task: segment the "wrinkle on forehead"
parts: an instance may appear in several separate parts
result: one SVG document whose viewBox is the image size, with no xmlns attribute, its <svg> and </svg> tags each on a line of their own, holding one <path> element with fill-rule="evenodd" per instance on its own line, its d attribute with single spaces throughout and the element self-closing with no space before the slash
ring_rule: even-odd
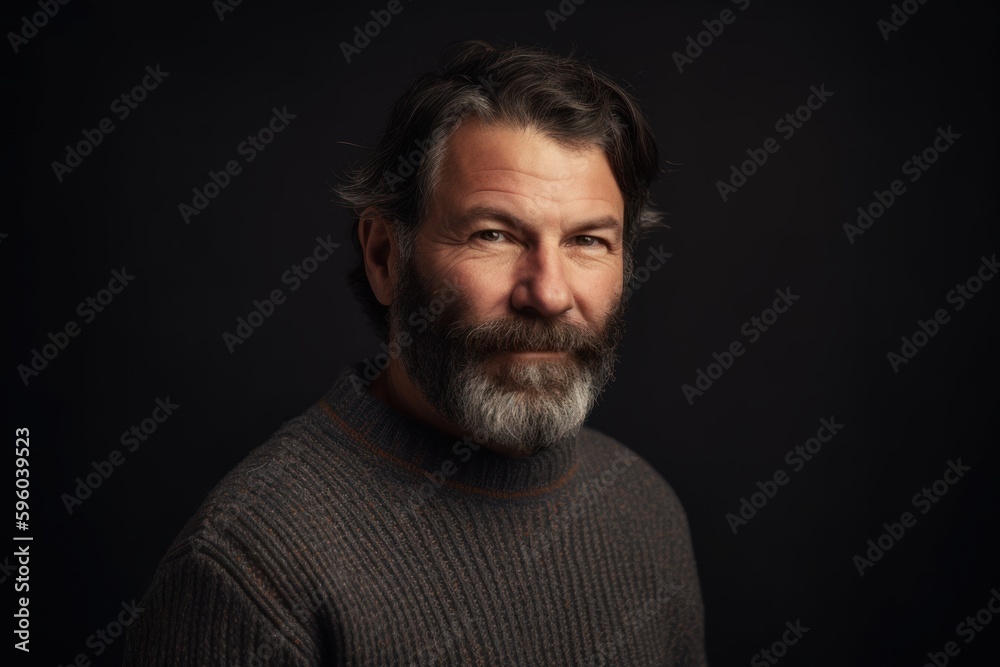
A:
<svg viewBox="0 0 1000 667">
<path fill-rule="evenodd" d="M 447 204 L 440 199 L 451 199 L 451 204 L 466 205 L 469 199 L 490 191 L 526 199 L 541 207 L 547 204 L 573 204 L 574 208 L 589 203 L 611 208 L 606 212 L 617 211 L 623 216 L 624 201 L 607 157 L 599 146 L 591 145 L 568 145 L 553 139 L 536 128 L 501 125 L 486 125 L 477 119 L 464 122 L 449 138 L 449 146 L 444 156 L 438 188 L 438 205 Z"/>
</svg>

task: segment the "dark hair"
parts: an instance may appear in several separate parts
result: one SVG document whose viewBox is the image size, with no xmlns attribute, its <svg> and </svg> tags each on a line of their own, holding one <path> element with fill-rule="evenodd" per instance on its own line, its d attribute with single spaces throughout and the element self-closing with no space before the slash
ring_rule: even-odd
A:
<svg viewBox="0 0 1000 667">
<path fill-rule="evenodd" d="M 533 127 L 560 143 L 576 147 L 597 146 L 605 152 L 625 202 L 624 237 L 624 284 L 631 282 L 635 246 L 642 235 L 659 224 L 661 216 L 649 203 L 649 187 L 659 170 L 657 145 L 650 126 L 635 99 L 611 78 L 571 55 L 560 56 L 538 48 L 517 47 L 497 48 L 484 41 L 474 40 L 454 44 L 444 50 L 441 70 L 418 76 L 391 108 L 385 131 L 373 152 L 334 190 L 344 204 L 354 209 L 352 242 L 361 255 L 357 229 L 361 213 L 370 206 L 379 210 L 390 223 L 401 248 L 401 261 L 409 261 L 413 237 L 426 209 L 429 194 L 433 191 L 448 137 L 463 120 L 473 115 L 488 124 Z M 362 260 L 349 276 L 350 286 L 381 335 L 388 337 L 387 310 L 373 295 Z"/>
</svg>

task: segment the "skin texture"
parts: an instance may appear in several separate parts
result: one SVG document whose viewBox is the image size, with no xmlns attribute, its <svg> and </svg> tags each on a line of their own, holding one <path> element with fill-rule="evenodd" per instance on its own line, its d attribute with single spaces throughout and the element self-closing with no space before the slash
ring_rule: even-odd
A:
<svg viewBox="0 0 1000 667">
<path fill-rule="evenodd" d="M 463 122 L 453 133 L 442 161 L 438 187 L 429 199 L 426 214 L 418 228 L 414 248 L 415 266 L 428 285 L 437 286 L 445 280 L 456 286 L 467 301 L 469 317 L 475 322 L 516 314 L 557 319 L 601 332 L 622 292 L 624 201 L 604 152 L 592 146 L 582 148 L 562 145 L 533 128 L 486 125 L 474 118 Z M 387 307 L 392 301 L 393 285 L 400 272 L 399 251 L 390 225 L 374 208 L 364 211 L 358 230 L 367 274 L 375 296 Z M 372 394 L 398 411 L 452 435 L 461 436 L 463 431 L 432 407 L 408 376 L 399 359 L 394 358 L 369 388 Z M 512 360 L 535 363 L 560 358 L 564 351 L 499 354 L 496 364 Z"/>
</svg>

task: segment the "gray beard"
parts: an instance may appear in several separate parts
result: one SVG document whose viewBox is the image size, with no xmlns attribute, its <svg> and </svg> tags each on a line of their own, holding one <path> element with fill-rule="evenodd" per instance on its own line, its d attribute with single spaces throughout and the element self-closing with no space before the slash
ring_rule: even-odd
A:
<svg viewBox="0 0 1000 667">
<path fill-rule="evenodd" d="M 616 351 L 624 331 L 624 297 L 615 304 L 602 332 L 595 332 L 559 319 L 520 314 L 478 323 L 468 323 L 466 301 L 451 287 L 427 289 L 410 260 L 402 269 L 389 310 L 392 337 L 407 331 L 412 343 L 401 347 L 400 359 L 408 375 L 427 400 L 444 417 L 493 450 L 511 456 L 531 455 L 566 438 L 576 437 L 607 382 L 613 378 Z M 568 351 L 561 358 L 518 362 L 497 354 L 502 351 L 552 351 Z M 412 327 L 426 322 L 426 328 Z"/>
</svg>

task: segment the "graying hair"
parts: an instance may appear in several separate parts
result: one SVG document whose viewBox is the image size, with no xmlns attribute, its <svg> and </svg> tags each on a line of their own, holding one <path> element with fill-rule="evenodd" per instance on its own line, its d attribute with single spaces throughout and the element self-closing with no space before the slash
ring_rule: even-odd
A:
<svg viewBox="0 0 1000 667">
<path fill-rule="evenodd" d="M 450 136 L 465 119 L 475 117 L 489 125 L 534 128 L 561 144 L 577 148 L 598 147 L 606 154 L 625 202 L 623 288 L 632 281 L 636 243 L 644 234 L 661 225 L 662 214 L 654 209 L 649 198 L 649 186 L 659 172 L 657 144 L 647 119 L 632 96 L 608 76 L 576 58 L 525 47 L 497 48 L 481 40 L 459 42 L 445 50 L 442 69 L 417 77 L 390 110 L 386 129 L 378 144 L 361 165 L 350 170 L 335 191 L 341 203 L 354 210 L 352 241 L 361 256 L 356 227 L 364 210 L 372 206 L 390 221 L 404 263 L 412 259 L 413 241 L 437 182 Z M 362 260 L 349 277 L 352 289 L 383 338 L 388 337 L 387 308 L 374 298 Z"/>
</svg>

